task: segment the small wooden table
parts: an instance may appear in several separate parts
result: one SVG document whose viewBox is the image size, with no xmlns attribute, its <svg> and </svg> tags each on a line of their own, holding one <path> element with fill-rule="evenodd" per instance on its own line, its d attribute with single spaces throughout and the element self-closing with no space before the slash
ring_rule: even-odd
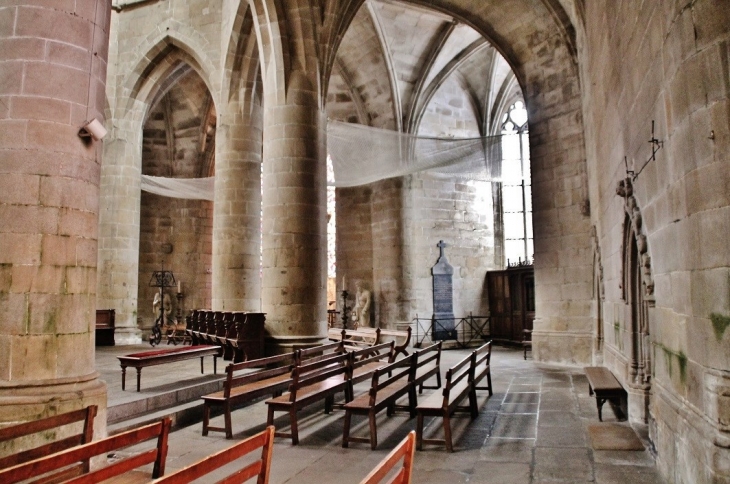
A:
<svg viewBox="0 0 730 484">
<path fill-rule="evenodd" d="M 214 374 L 217 373 L 217 358 L 221 353 L 221 347 L 212 345 L 198 345 L 194 346 L 182 347 L 167 349 L 161 349 L 122 356 L 118 356 L 122 370 L 122 390 L 125 390 L 126 368 L 128 365 L 137 369 L 137 391 L 140 392 L 141 374 L 142 367 L 164 364 L 200 357 L 201 361 L 201 373 L 204 373 L 203 360 L 204 356 L 213 356 L 214 360 Z"/>
</svg>

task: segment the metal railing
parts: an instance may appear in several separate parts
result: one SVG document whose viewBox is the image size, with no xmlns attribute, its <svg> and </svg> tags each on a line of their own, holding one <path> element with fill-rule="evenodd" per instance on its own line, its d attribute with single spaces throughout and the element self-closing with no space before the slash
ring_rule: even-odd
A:
<svg viewBox="0 0 730 484">
<path fill-rule="evenodd" d="M 474 341 L 480 342 L 488 340 L 491 334 L 490 316 L 474 316 L 470 313 L 468 316 L 459 318 L 420 318 L 416 316 L 411 323 L 412 330 L 415 336 L 414 347 L 421 347 L 424 341 L 430 342 L 434 341 L 433 336 L 434 331 L 439 332 L 449 332 L 456 331 L 457 336 L 455 340 L 459 347 L 464 348 L 471 346 Z M 452 324 L 447 324 L 447 322 L 452 322 Z"/>
</svg>

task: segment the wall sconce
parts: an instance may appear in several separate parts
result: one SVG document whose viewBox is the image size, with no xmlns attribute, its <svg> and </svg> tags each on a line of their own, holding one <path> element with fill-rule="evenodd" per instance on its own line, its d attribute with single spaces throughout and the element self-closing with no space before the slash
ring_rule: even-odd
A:
<svg viewBox="0 0 730 484">
<path fill-rule="evenodd" d="M 97 141 L 102 139 L 107 135 L 107 131 L 104 127 L 101 122 L 94 118 L 81 127 L 79 132 L 79 136 L 83 138 L 90 137 Z"/>
</svg>

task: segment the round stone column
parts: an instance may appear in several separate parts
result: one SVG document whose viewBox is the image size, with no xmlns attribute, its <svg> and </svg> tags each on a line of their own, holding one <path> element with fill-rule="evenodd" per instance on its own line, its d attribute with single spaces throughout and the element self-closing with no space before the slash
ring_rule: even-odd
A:
<svg viewBox="0 0 730 484">
<path fill-rule="evenodd" d="M 95 118 L 103 123 L 107 50 L 109 34 L 110 3 L 106 0 L 85 2 L 5 2 L 0 5 L 0 133 L 0 339 L 0 423 L 35 419 L 95 404 L 101 407 L 94 426 L 98 436 L 106 432 L 106 387 L 95 372 L 94 345 L 99 175 L 102 142 L 78 137 L 80 126 Z"/>
<path fill-rule="evenodd" d="M 248 107 L 244 118 L 235 105 L 220 117 L 216 133 L 215 190 L 213 235 L 212 309 L 223 311 L 244 311 L 261 312 L 261 279 L 260 266 L 261 228 L 261 187 L 262 111 L 259 105 Z"/>
<path fill-rule="evenodd" d="M 273 89 L 265 89 L 263 165 L 263 259 L 262 308 L 266 315 L 266 327 L 269 334 L 267 353 L 289 352 L 295 346 L 317 344 L 326 336 L 326 141 L 326 114 L 318 108 L 317 89 L 303 73 L 296 71 L 291 74 L 285 102 L 278 102 Z"/>
</svg>

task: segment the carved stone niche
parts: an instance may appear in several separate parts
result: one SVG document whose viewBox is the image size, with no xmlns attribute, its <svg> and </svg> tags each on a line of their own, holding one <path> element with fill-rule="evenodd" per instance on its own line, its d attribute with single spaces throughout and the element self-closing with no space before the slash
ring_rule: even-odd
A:
<svg viewBox="0 0 730 484">
<path fill-rule="evenodd" d="M 643 221 L 640 209 L 637 201 L 633 193 L 633 186 L 632 179 L 628 177 L 619 181 L 616 188 L 616 194 L 620 196 L 624 199 L 624 209 L 630 220 L 632 231 L 634 235 L 642 269 L 642 278 L 644 289 L 644 296 L 647 301 L 652 301 L 654 296 L 654 285 L 651 264 L 651 258 L 648 252 L 648 243 L 646 235 L 643 232 Z"/>
</svg>

